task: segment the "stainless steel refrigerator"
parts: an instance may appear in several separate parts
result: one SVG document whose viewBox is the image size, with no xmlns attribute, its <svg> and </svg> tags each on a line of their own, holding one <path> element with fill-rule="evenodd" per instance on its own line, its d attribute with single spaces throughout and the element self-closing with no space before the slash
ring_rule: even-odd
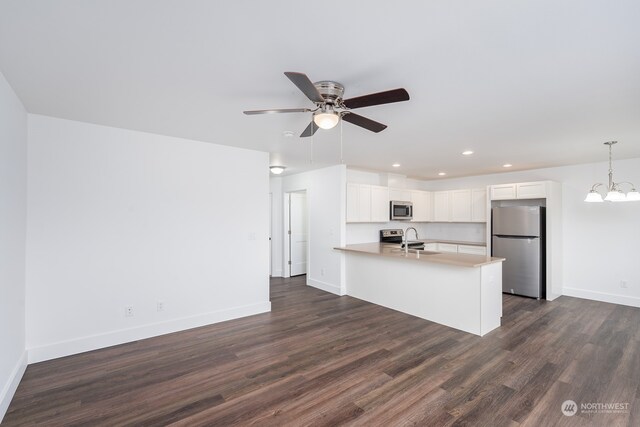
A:
<svg viewBox="0 0 640 427">
<path fill-rule="evenodd" d="M 539 206 L 511 206 L 507 207 L 493 207 L 492 212 L 492 255 L 507 259 L 503 263 L 502 284 L 504 293 L 519 295 L 540 299 L 546 297 L 545 262 L 545 207 Z"/>
</svg>

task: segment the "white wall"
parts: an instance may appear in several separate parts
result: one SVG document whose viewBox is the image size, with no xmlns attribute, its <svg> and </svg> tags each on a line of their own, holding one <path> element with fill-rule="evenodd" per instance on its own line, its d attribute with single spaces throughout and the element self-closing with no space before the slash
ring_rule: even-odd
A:
<svg viewBox="0 0 640 427">
<path fill-rule="evenodd" d="M 344 294 L 344 271 L 342 254 L 332 248 L 345 245 L 346 166 L 339 165 L 289 176 L 281 177 L 281 200 L 284 193 L 302 190 L 307 190 L 307 207 L 309 215 L 309 263 L 307 267 L 307 284 L 337 294 Z M 281 251 L 279 260 L 273 260 L 283 268 L 285 258 Z M 272 178 L 272 190 L 277 189 L 279 184 Z M 284 228 L 279 237 L 281 242 L 284 238 Z"/>
<path fill-rule="evenodd" d="M 30 361 L 38 361 L 269 310 L 268 255 L 268 153 L 253 151 L 34 115 L 29 115 L 27 269 L 27 345 Z M 133 306 L 134 317 L 125 317 L 126 306 Z M 157 304 L 164 302 L 164 311 L 157 311 Z"/>
<path fill-rule="evenodd" d="M 595 182 L 607 182 L 608 162 L 598 163 L 469 177 L 428 182 L 427 189 L 434 190 L 468 188 L 494 184 L 547 180 L 557 181 L 562 184 L 563 244 L 563 294 L 635 306 L 640 307 L 640 269 L 636 266 L 640 255 L 640 202 L 591 204 L 583 202 L 587 192 Z M 631 181 L 640 187 L 640 158 L 624 160 L 613 160 L 614 179 L 618 181 Z M 628 282 L 627 288 L 622 288 L 619 283 L 624 280 Z M 606 158 L 606 149 L 602 156 Z"/>
<path fill-rule="evenodd" d="M 27 130 L 27 114 L 19 99 L 0 72 L 0 421 L 1 421 L 26 367 L 25 338 L 25 246 L 26 224 Z"/>
<path fill-rule="evenodd" d="M 271 221 L 272 242 L 271 261 L 271 266 L 272 276 L 277 277 L 282 277 L 284 272 L 283 259 L 283 235 L 284 231 L 283 214 L 282 177 L 270 177 L 270 192 L 272 200 Z"/>
</svg>

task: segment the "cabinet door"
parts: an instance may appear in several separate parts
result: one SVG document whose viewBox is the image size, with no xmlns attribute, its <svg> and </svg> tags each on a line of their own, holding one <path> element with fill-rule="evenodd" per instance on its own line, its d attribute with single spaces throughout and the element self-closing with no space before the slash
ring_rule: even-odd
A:
<svg viewBox="0 0 640 427">
<path fill-rule="evenodd" d="M 411 192 L 408 190 L 390 188 L 389 191 L 389 199 L 393 201 L 411 201 Z"/>
<path fill-rule="evenodd" d="M 359 202 L 358 198 L 359 190 L 359 185 L 352 183 L 347 183 L 347 192 L 346 196 L 347 200 L 346 213 L 346 222 L 357 222 L 359 218 Z"/>
<path fill-rule="evenodd" d="M 369 185 L 360 184 L 358 187 L 358 222 L 371 222 L 371 186 Z"/>
<path fill-rule="evenodd" d="M 486 189 L 471 189 L 471 222 L 486 222 L 487 205 L 486 200 Z"/>
<path fill-rule="evenodd" d="M 458 253 L 470 254 L 481 255 L 486 255 L 486 246 L 480 246 L 462 245 L 458 245 Z"/>
<path fill-rule="evenodd" d="M 423 246 L 425 246 L 425 250 L 430 251 L 437 251 L 437 243 L 427 243 Z"/>
<path fill-rule="evenodd" d="M 491 186 L 491 200 L 507 200 L 516 199 L 516 184 L 506 184 L 504 185 L 495 185 Z"/>
<path fill-rule="evenodd" d="M 390 220 L 390 216 L 389 195 L 387 187 L 375 186 L 371 186 L 371 222 L 387 222 Z"/>
<path fill-rule="evenodd" d="M 471 190 L 455 190 L 450 192 L 451 206 L 451 221 L 458 222 L 471 222 Z"/>
<path fill-rule="evenodd" d="M 434 211 L 433 220 L 437 222 L 450 222 L 450 206 L 449 191 L 439 191 L 433 193 L 434 195 L 433 202 L 434 200 Z"/>
<path fill-rule="evenodd" d="M 458 251 L 458 245 L 454 244 L 444 243 L 437 243 L 438 251 L 441 252 L 457 253 Z"/>
<path fill-rule="evenodd" d="M 546 198 L 546 182 L 529 182 L 527 183 L 520 183 L 516 184 L 516 189 L 517 199 Z"/>
<path fill-rule="evenodd" d="M 411 201 L 413 204 L 413 222 L 424 222 L 428 221 L 430 216 L 428 211 L 429 207 L 428 200 L 428 192 L 413 190 L 415 191 L 411 191 Z"/>
</svg>

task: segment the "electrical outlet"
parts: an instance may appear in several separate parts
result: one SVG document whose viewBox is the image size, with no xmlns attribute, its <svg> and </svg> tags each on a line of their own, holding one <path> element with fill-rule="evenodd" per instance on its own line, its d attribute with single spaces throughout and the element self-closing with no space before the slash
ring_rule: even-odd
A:
<svg viewBox="0 0 640 427">
<path fill-rule="evenodd" d="M 628 281 L 626 280 L 621 280 L 620 283 L 620 287 L 623 288 L 628 288 Z"/>
<path fill-rule="evenodd" d="M 132 306 L 128 306 L 126 307 L 125 308 L 125 317 L 133 317 L 134 315 L 133 308 Z"/>
<path fill-rule="evenodd" d="M 160 301 L 158 301 L 157 304 L 157 312 L 163 312 L 164 310 L 164 302 Z"/>
</svg>

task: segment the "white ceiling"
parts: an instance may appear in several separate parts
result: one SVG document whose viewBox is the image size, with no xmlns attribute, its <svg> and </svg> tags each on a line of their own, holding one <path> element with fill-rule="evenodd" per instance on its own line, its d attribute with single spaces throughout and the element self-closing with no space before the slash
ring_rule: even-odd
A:
<svg viewBox="0 0 640 427">
<path fill-rule="evenodd" d="M 286 71 L 304 72 L 313 80 L 336 80 L 346 85 L 346 98 L 404 86 L 410 94 L 409 102 L 360 109 L 359 113 L 390 126 L 378 135 L 346 123 L 343 129 L 344 162 L 355 167 L 400 173 L 429 179 L 446 170 L 448 177 L 499 172 L 503 163 L 513 163 L 513 170 L 606 160 L 605 140 L 618 139 L 613 158 L 640 157 L 640 2 L 636 0 L 559 0 L 321 1 L 229 1 L 87 0 L 63 1 L 3 0 L 0 4 L 0 68 L 29 112 L 270 152 L 272 164 L 283 163 L 290 173 L 340 162 L 340 127 L 316 133 L 315 140 L 283 137 L 285 129 L 300 133 L 311 119 L 308 114 L 244 116 L 243 109 L 309 107 L 313 106 L 282 73 Z M 459 155 L 465 148 L 476 151 L 472 157 Z M 403 165 L 393 170 L 393 161 Z"/>
</svg>

